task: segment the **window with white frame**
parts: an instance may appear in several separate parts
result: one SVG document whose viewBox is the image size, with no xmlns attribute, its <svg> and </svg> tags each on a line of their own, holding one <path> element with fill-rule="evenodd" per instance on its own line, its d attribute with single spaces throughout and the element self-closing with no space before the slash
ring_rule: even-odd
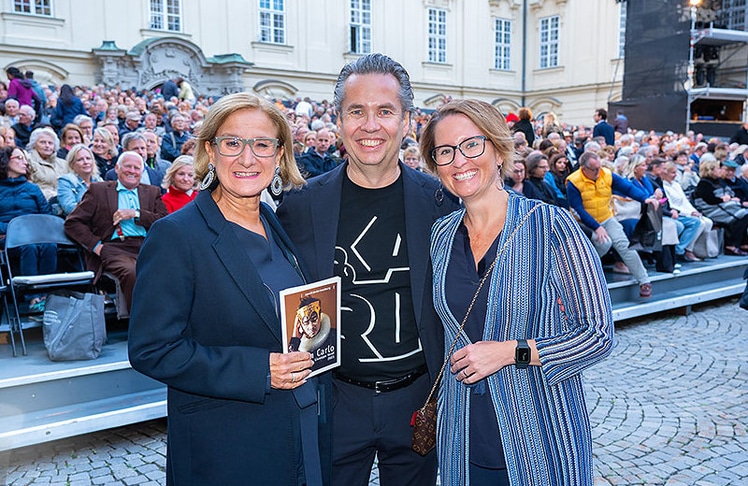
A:
<svg viewBox="0 0 748 486">
<path fill-rule="evenodd" d="M 446 21 L 447 11 L 443 9 L 433 8 L 428 8 L 428 58 L 429 62 L 438 63 L 446 63 L 447 29 Z"/>
<path fill-rule="evenodd" d="M 745 31 L 748 24 L 748 8 L 746 0 L 723 0 L 721 6 L 721 7 L 717 13 L 717 19 L 720 24 L 724 25 L 727 29 L 734 30 Z"/>
<path fill-rule="evenodd" d="M 553 16 L 540 19 L 540 68 L 549 68 L 558 66 L 559 40 L 559 32 L 560 16 Z"/>
<path fill-rule="evenodd" d="M 284 0 L 259 0 L 259 41 L 265 43 L 286 44 L 285 19 L 285 9 Z"/>
<path fill-rule="evenodd" d="M 498 70 L 511 70 L 511 65 L 510 61 L 511 55 L 511 21 L 506 19 L 494 18 L 494 25 L 495 36 L 494 41 L 494 68 Z"/>
<path fill-rule="evenodd" d="M 371 0 L 350 0 L 350 8 L 351 12 L 350 19 L 350 52 L 358 54 L 366 54 L 371 53 Z"/>
<path fill-rule="evenodd" d="M 15 13 L 20 13 L 34 15 L 52 17 L 52 11 L 51 0 L 14 0 L 13 7 Z"/>
<path fill-rule="evenodd" d="M 626 23 L 627 10 L 626 9 L 627 2 L 625 0 L 620 2 L 619 7 L 619 31 L 618 54 L 618 58 L 624 58 L 625 54 L 625 45 Z"/>
<path fill-rule="evenodd" d="M 174 32 L 182 32 L 181 4 L 181 0 L 150 0 L 150 28 L 154 30 L 162 30 Z"/>
</svg>

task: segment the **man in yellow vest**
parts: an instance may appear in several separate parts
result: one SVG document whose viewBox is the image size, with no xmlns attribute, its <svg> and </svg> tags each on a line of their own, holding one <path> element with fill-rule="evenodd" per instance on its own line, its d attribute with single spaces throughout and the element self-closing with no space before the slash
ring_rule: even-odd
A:
<svg viewBox="0 0 748 486">
<path fill-rule="evenodd" d="M 613 247 L 630 270 L 640 287 L 640 297 L 647 298 L 652 296 L 652 287 L 647 273 L 637 252 L 629 248 L 630 243 L 621 225 L 615 218 L 610 208 L 610 201 L 614 190 L 619 193 L 643 203 L 660 204 L 655 198 L 650 198 L 627 180 L 613 173 L 609 169 L 601 167 L 600 159 L 596 153 L 587 151 L 580 158 L 580 169 L 567 176 L 567 195 L 570 207 L 576 211 L 581 222 L 593 230 L 592 242 L 599 255 L 604 256 Z"/>
</svg>

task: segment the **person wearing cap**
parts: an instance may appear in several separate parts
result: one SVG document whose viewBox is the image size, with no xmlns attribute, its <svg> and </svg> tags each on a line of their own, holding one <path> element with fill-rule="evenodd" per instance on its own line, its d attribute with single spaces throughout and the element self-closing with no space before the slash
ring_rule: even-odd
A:
<svg viewBox="0 0 748 486">
<path fill-rule="evenodd" d="M 722 177 L 722 184 L 730 188 L 740 200 L 743 203 L 748 203 L 748 181 L 736 176 L 736 169 L 740 167 L 738 163 L 732 160 L 727 160 L 722 163 L 723 168 Z"/>
<path fill-rule="evenodd" d="M 515 124 L 515 123 L 519 121 L 518 115 L 512 112 L 511 112 L 506 115 L 505 119 L 506 121 L 507 127 L 511 130 Z"/>
<path fill-rule="evenodd" d="M 119 136 L 121 140 L 126 134 L 130 133 L 137 132 L 141 125 L 141 114 L 137 111 L 128 111 L 125 117 L 125 121 L 123 126 L 119 131 Z"/>
</svg>

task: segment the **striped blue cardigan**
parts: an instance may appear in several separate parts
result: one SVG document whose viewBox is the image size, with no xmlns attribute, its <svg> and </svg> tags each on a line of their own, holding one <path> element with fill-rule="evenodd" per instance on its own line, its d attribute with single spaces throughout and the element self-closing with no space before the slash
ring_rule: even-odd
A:
<svg viewBox="0 0 748 486">
<path fill-rule="evenodd" d="M 582 371 L 605 358 L 612 350 L 614 332 L 609 295 L 598 255 L 568 211 L 510 193 L 506 221 L 498 246 L 499 252 L 508 237 L 533 205 L 542 204 L 525 222 L 506 247 L 490 278 L 488 309 L 483 336 L 484 340 L 536 339 L 541 365 L 522 370 L 507 366 L 486 379 L 496 412 L 512 486 L 593 485 L 592 444 L 589 419 L 583 395 Z M 469 434 L 470 388 L 458 382 L 448 370 L 442 378 L 438 402 L 438 451 L 442 485 L 469 485 Z M 464 316 L 454 316 L 446 305 L 445 278 L 455 234 L 466 210 L 461 209 L 437 221 L 432 228 L 431 251 L 434 273 L 434 303 L 445 328 L 445 348 L 449 348 Z M 463 331 L 456 349 L 471 343 Z"/>
</svg>

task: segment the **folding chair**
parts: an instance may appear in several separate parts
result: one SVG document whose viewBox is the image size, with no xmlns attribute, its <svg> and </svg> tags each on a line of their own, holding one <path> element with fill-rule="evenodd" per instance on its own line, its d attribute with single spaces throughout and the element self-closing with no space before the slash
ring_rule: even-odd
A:
<svg viewBox="0 0 748 486">
<path fill-rule="evenodd" d="M 64 231 L 64 220 L 56 216 L 37 214 L 17 216 L 9 222 L 5 237 L 5 245 L 3 257 L 7 281 L 13 304 L 15 322 L 10 327 L 17 326 L 21 341 L 23 354 L 26 355 L 26 350 L 19 306 L 19 296 L 28 293 L 37 293 L 57 288 L 64 288 L 84 286 L 93 287 L 94 272 L 90 271 L 58 273 L 28 276 L 24 275 L 14 276 L 8 253 L 12 249 L 27 245 L 42 244 L 56 244 L 59 248 L 72 248 L 76 250 L 82 268 L 83 260 L 79 250 L 75 243 L 68 239 Z"/>
</svg>

